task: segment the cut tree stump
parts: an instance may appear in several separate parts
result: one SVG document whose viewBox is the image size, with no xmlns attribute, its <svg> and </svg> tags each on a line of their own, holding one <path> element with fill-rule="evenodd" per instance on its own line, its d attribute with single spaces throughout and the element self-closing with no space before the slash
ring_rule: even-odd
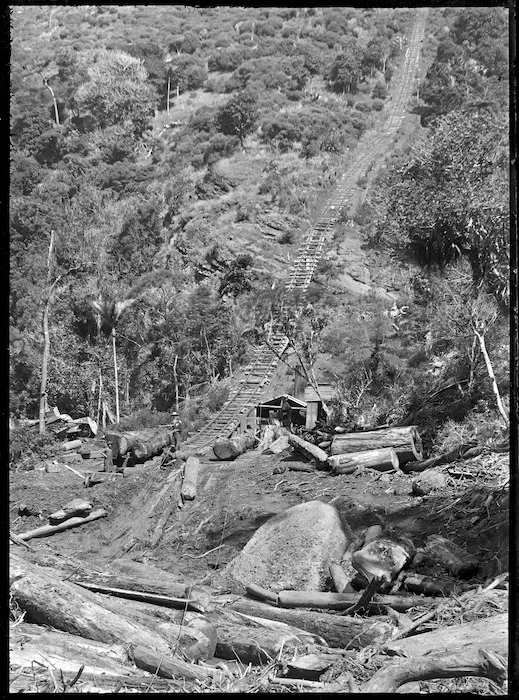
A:
<svg viewBox="0 0 519 700">
<path fill-rule="evenodd" d="M 189 456 L 184 464 L 184 475 L 180 494 L 183 500 L 194 500 L 196 496 L 198 475 L 200 464 L 199 459 L 193 456 Z"/>
<path fill-rule="evenodd" d="M 379 646 L 391 638 L 393 626 L 387 622 L 387 618 L 377 618 L 371 615 L 369 619 L 364 619 L 308 610 L 282 608 L 245 598 L 232 601 L 227 607 L 233 610 L 258 617 L 283 622 L 300 628 L 310 633 L 322 637 L 332 648 L 344 648 L 359 649 L 369 646 Z"/>
<path fill-rule="evenodd" d="M 438 564 L 455 576 L 466 576 L 474 572 L 478 567 L 478 560 L 469 554 L 464 550 L 449 540 L 439 535 L 432 535 L 427 538 L 424 550 L 428 559 Z"/>
<path fill-rule="evenodd" d="M 17 537 L 22 540 L 28 540 L 33 538 L 49 536 L 62 531 L 88 523 L 107 516 L 107 511 L 103 509 L 98 509 L 83 517 L 72 517 L 59 524 L 53 525 L 47 525 L 22 533 L 18 533 Z"/>
<path fill-rule="evenodd" d="M 288 437 L 289 444 L 296 450 L 308 458 L 315 461 L 318 467 L 322 469 L 328 469 L 328 463 L 327 465 L 328 455 L 324 450 L 301 438 L 296 435 L 290 434 Z"/>
<path fill-rule="evenodd" d="M 422 460 L 422 442 L 416 426 L 407 426 L 362 432 L 338 434 L 333 439 L 330 451 L 332 455 L 342 455 L 348 453 L 354 453 L 390 447 L 394 448 L 398 456 L 400 465 L 416 460 Z"/>
<path fill-rule="evenodd" d="M 390 447 L 385 448 L 334 455 L 327 458 L 328 465 L 332 470 L 332 475 L 350 473 L 359 467 L 362 468 L 371 468 L 380 471 L 399 470 L 399 458 L 394 448 Z"/>
<path fill-rule="evenodd" d="M 230 438 L 220 439 L 215 442 L 212 449 L 217 458 L 223 460 L 232 460 L 234 459 L 248 450 L 254 447 L 256 440 L 254 436 L 248 433 L 243 433 L 243 434 Z"/>
</svg>

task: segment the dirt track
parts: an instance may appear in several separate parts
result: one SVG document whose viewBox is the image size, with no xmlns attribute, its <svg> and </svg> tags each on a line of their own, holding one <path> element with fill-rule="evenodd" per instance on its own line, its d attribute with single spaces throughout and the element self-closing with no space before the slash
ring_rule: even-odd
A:
<svg viewBox="0 0 519 700">
<path fill-rule="evenodd" d="M 10 502 L 11 529 L 17 534 L 46 523 L 49 514 L 75 497 L 90 498 L 95 507 L 107 508 L 108 517 L 46 538 L 30 540 L 33 547 L 75 557 L 100 568 L 110 560 L 122 556 L 149 563 L 198 581 L 218 583 L 218 573 L 243 547 L 258 527 L 275 514 L 293 505 L 313 499 L 331 500 L 355 531 L 379 522 L 402 529 L 412 536 L 417 547 L 430 534 L 443 534 L 476 555 L 481 563 L 478 579 L 483 580 L 508 569 L 508 507 L 504 490 L 498 490 L 483 478 L 448 478 L 448 488 L 421 499 L 411 495 L 412 475 L 383 474 L 370 470 L 357 475 L 330 476 L 327 472 L 288 471 L 273 475 L 274 466 L 306 463 L 296 457 L 270 456 L 250 452 L 231 462 L 221 462 L 209 455 L 202 458 L 197 499 L 173 510 L 156 548 L 146 547 L 146 534 L 152 530 L 165 504 L 160 501 L 149 522 L 139 522 L 135 504 L 155 495 L 150 487 L 151 474 L 140 474 L 86 489 L 76 475 L 64 469 L 57 473 L 34 471 L 13 473 L 11 477 Z M 463 470 L 477 474 L 507 475 L 508 455 L 486 455 L 463 463 Z M 132 545 L 125 553 L 113 535 L 122 522 L 134 524 Z M 18 508 L 22 503 L 41 511 L 41 516 L 18 516 Z M 176 504 L 181 481 L 176 478 L 171 492 Z M 492 502 L 485 508 L 489 494 L 493 494 Z M 164 472 L 158 477 L 163 484 Z"/>
</svg>

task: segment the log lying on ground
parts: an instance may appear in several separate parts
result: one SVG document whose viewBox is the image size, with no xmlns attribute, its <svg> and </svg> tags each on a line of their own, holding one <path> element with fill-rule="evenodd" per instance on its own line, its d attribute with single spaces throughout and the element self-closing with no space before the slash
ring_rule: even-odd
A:
<svg viewBox="0 0 519 700">
<path fill-rule="evenodd" d="M 74 584 L 63 581 L 43 567 L 28 563 L 18 556 L 11 554 L 10 561 L 10 575 L 13 580 L 10 589 L 13 599 L 22 610 L 26 610 L 29 618 L 39 623 L 93 640 L 107 643 L 144 644 L 166 655 L 170 654 L 169 644 L 164 637 L 141 625 L 112 612 L 102 605 L 95 595 Z"/>
<path fill-rule="evenodd" d="M 183 500 L 194 500 L 196 496 L 198 475 L 200 464 L 199 459 L 193 456 L 189 456 L 184 465 L 184 475 L 180 494 Z"/>
<path fill-rule="evenodd" d="M 12 669 L 32 668 L 36 662 L 38 668 L 45 667 L 49 668 L 55 673 L 62 672 L 66 681 L 71 681 L 83 665 L 81 680 L 96 680 L 100 678 L 110 679 L 114 685 L 117 681 L 124 683 L 128 680 L 142 679 L 144 675 L 128 664 L 128 656 L 123 644 L 107 644 L 85 639 L 79 636 L 45 628 L 37 625 L 23 623 L 11 631 L 9 645 L 9 662 Z M 146 681 L 150 682 L 151 676 Z"/>
<path fill-rule="evenodd" d="M 332 471 L 332 475 L 350 473 L 357 468 L 372 468 L 380 471 L 399 470 L 399 461 L 398 456 L 394 448 L 389 447 L 379 449 L 335 455 L 328 457 L 327 462 Z"/>
<path fill-rule="evenodd" d="M 431 632 L 427 632 L 406 638 L 388 642 L 385 646 L 388 649 L 408 656 L 417 657 L 423 656 L 432 652 L 438 653 L 451 652 L 454 648 L 458 648 L 462 651 L 483 648 L 504 655 L 508 653 L 508 629 L 509 622 L 507 613 L 500 614 L 449 627 L 441 627 Z"/>
<path fill-rule="evenodd" d="M 92 504 L 89 502 L 78 498 L 69 502 L 61 509 L 49 515 L 49 522 L 52 526 L 58 524 L 72 517 L 84 517 L 92 511 Z"/>
<path fill-rule="evenodd" d="M 133 577 L 117 574 L 105 573 L 101 575 L 93 573 L 88 575 L 82 574 L 71 579 L 75 583 L 96 586 L 106 586 L 115 589 L 119 589 L 150 594 L 183 598 L 186 590 L 186 583 L 172 577 L 171 581 L 167 578 L 163 582 L 160 577 L 156 582 L 151 581 L 147 578 Z"/>
<path fill-rule="evenodd" d="M 266 619 L 263 624 L 252 620 L 240 615 L 219 612 L 213 614 L 211 618 L 218 630 L 218 636 L 215 654 L 218 658 L 232 660 L 236 659 L 245 664 L 262 664 L 276 658 L 283 649 L 293 649 L 309 643 L 316 643 L 316 638 L 309 633 L 285 624 L 281 629 L 271 627 Z"/>
<path fill-rule="evenodd" d="M 466 576 L 474 572 L 478 566 L 478 560 L 449 540 L 439 535 L 432 535 L 427 538 L 425 546 L 425 554 L 428 559 L 440 565 L 455 576 Z"/>
<path fill-rule="evenodd" d="M 287 623 L 323 638 L 332 648 L 344 648 L 359 649 L 368 646 L 379 646 L 391 638 L 393 626 L 384 619 L 371 617 L 367 620 L 321 612 L 300 609 L 296 610 L 278 607 L 245 598 L 230 603 L 228 607 L 233 610 L 254 616 Z"/>
<path fill-rule="evenodd" d="M 189 610 L 200 611 L 199 605 L 197 601 L 181 598 L 175 598 L 171 596 L 160 595 L 146 592 L 115 588 L 99 584 L 76 581 L 77 585 L 89 590 L 132 600 L 147 602 L 166 607 L 170 607 Z"/>
<path fill-rule="evenodd" d="M 235 437 L 217 440 L 214 444 L 212 449 L 217 458 L 223 460 L 232 460 L 242 454 L 249 449 L 255 446 L 256 439 L 254 436 L 248 433 L 244 433 Z"/>
<path fill-rule="evenodd" d="M 365 694 L 388 693 L 395 693 L 401 685 L 418 680 L 430 680 L 438 678 L 458 678 L 468 676 L 476 676 L 488 678 L 499 684 L 503 683 L 506 678 L 507 668 L 504 660 L 497 655 L 486 650 L 473 649 L 468 651 L 458 651 L 451 653 L 436 654 L 430 657 L 401 660 L 392 663 L 388 666 L 377 671 L 372 678 L 361 687 L 360 692 Z"/>
<path fill-rule="evenodd" d="M 327 462 L 328 456 L 326 452 L 320 448 L 305 440 L 304 440 L 296 435 L 290 434 L 288 437 L 288 441 L 291 446 L 306 457 L 315 461 L 318 468 L 324 469 L 328 468 Z"/>
<path fill-rule="evenodd" d="M 157 653 L 154 649 L 150 649 L 140 645 L 131 650 L 131 657 L 135 665 L 139 668 L 164 678 L 176 678 L 181 677 L 190 680 L 196 680 L 204 682 L 213 681 L 220 683 L 224 680 L 225 674 L 221 671 L 208 666 L 202 666 L 188 663 L 179 659 Z"/>
<path fill-rule="evenodd" d="M 296 608 L 302 607 L 341 610 L 345 610 L 359 601 L 359 594 L 297 591 L 286 590 L 278 592 L 278 603 L 279 607 Z M 399 612 L 403 612 L 413 607 L 420 606 L 429 606 L 436 603 L 436 601 L 418 596 L 406 595 L 395 596 L 391 595 L 375 595 L 367 607 L 369 611 L 382 612 L 388 606 Z"/>
<path fill-rule="evenodd" d="M 145 460 L 149 459 L 160 452 L 172 443 L 174 435 L 173 431 L 168 430 L 164 430 L 147 439 L 136 439 L 132 448 L 132 454 L 139 460 Z"/>
<path fill-rule="evenodd" d="M 408 463 L 403 470 L 405 473 L 416 472 L 420 472 L 433 467 L 451 463 L 459 460 L 463 460 L 478 456 L 484 452 L 484 447 L 463 446 L 448 453 L 427 459 Z"/>
<path fill-rule="evenodd" d="M 389 447 L 393 447 L 397 453 L 400 465 L 416 460 L 422 460 L 422 442 L 416 426 L 407 426 L 354 433 L 337 434 L 333 439 L 330 451 L 332 455 L 339 455 L 379 449 Z"/>
<path fill-rule="evenodd" d="M 105 432 L 105 438 L 107 442 L 111 447 L 114 459 L 125 456 L 131 449 L 138 438 L 140 434 L 136 431 L 129 431 L 121 433 L 117 432 L 113 432 Z"/>
<path fill-rule="evenodd" d="M 17 534 L 18 538 L 25 541 L 37 537 L 44 537 L 93 521 L 107 516 L 107 511 L 103 509 L 98 509 L 82 517 L 78 517 L 70 518 L 56 525 L 47 525 L 22 533 Z"/>
</svg>

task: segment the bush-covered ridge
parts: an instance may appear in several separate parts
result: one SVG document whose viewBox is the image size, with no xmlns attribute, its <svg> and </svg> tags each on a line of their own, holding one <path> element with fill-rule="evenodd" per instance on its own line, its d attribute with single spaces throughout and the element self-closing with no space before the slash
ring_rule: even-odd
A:
<svg viewBox="0 0 519 700">
<path fill-rule="evenodd" d="M 101 394 L 114 408 L 112 333 L 115 329 L 122 412 L 144 407 L 165 412 L 182 403 L 196 422 L 201 396 L 247 358 L 248 341 L 275 312 L 285 268 L 325 194 L 347 163 L 348 155 L 382 107 L 393 70 L 403 51 L 413 12 L 409 9 L 188 7 L 184 6 L 26 6 L 13 8 L 12 85 L 11 245 L 12 257 L 10 318 L 14 350 L 11 360 L 11 410 L 16 416 L 37 414 L 42 344 L 40 325 L 42 299 L 48 301 L 50 330 L 49 401 L 64 411 L 96 415 Z M 372 188 L 371 201 L 356 217 L 374 244 L 410 255 L 426 267 L 402 296 L 413 331 L 407 352 L 401 336 L 392 340 L 383 303 L 374 301 L 364 348 L 363 333 L 351 335 L 345 349 L 330 341 L 334 327 L 331 321 L 321 347 L 331 354 L 330 376 L 343 383 L 344 410 L 353 422 L 371 411 L 373 420 L 408 420 L 418 415 L 414 407 L 422 395 L 439 387 L 427 384 L 426 333 L 436 334 L 435 318 L 418 288 L 435 289 L 436 275 L 429 263 L 442 262 L 448 267 L 465 257 L 472 267 L 463 294 L 476 298 L 484 281 L 487 292 L 506 300 L 507 213 L 502 110 L 506 102 L 506 65 L 500 58 L 506 39 L 503 8 L 433 10 L 428 44 L 437 44 L 437 53 L 420 91 L 425 136 L 413 152 L 402 152 Z M 468 379 L 475 393 L 464 394 L 459 417 L 493 395 L 473 379 L 483 366 L 479 355 Z M 316 287 L 310 293 L 317 315 L 346 314 L 343 297 L 329 297 Z M 499 320 L 487 337 L 492 352 L 501 352 Z M 462 355 L 470 350 L 454 334 L 453 343 Z M 324 262 L 317 274 L 325 279 L 334 272 Z M 476 145 L 469 150 L 459 144 L 470 135 Z M 482 20 L 495 29 L 482 37 Z M 506 359 L 499 380 L 506 389 Z M 390 413 L 396 403 L 402 415 Z"/>
</svg>

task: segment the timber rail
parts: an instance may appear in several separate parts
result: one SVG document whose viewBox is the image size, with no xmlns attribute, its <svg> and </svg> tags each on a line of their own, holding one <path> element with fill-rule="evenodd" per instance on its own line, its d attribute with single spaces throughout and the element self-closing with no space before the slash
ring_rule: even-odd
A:
<svg viewBox="0 0 519 700">
<path fill-rule="evenodd" d="M 305 238 L 289 272 L 287 289 L 306 291 L 311 281 L 323 251 L 327 235 L 338 221 L 341 214 L 351 203 L 358 186 L 359 179 L 367 175 L 388 149 L 405 116 L 407 105 L 412 95 L 420 56 L 420 45 L 424 35 L 427 8 L 420 8 L 406 50 L 405 59 L 396 79 L 396 84 L 381 116 L 387 116 L 380 126 L 365 134 L 354 154 L 353 162 L 341 177 L 341 181 L 326 203 L 318 218 Z M 202 429 L 185 442 L 186 449 L 202 453 L 212 446 L 216 439 L 230 436 L 239 426 L 241 416 L 246 416 L 254 406 L 264 397 L 281 355 L 288 345 L 288 339 L 281 333 L 274 332 L 270 342 L 271 347 L 264 345 L 256 348 L 249 363 L 235 378 L 236 384 L 224 405 Z"/>
</svg>

